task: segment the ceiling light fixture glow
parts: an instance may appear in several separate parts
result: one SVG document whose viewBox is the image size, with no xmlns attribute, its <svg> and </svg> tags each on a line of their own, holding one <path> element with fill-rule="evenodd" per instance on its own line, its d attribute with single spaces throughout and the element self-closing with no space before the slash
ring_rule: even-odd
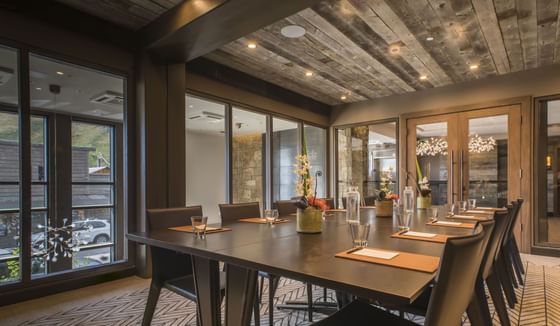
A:
<svg viewBox="0 0 560 326">
<path fill-rule="evenodd" d="M 39 87 L 34 88 L 38 91 L 41 91 L 43 89 Z"/>
<path fill-rule="evenodd" d="M 421 75 L 419 79 L 422 80 L 427 80 L 428 78 L 428 76 L 424 75 L 422 75 L 422 77 Z"/>
<path fill-rule="evenodd" d="M 251 49 L 254 49 L 258 46 L 254 43 L 250 43 L 246 46 Z"/>
<path fill-rule="evenodd" d="M 342 100 L 346 100 L 348 98 L 344 95 L 343 95 L 339 98 Z"/>
<path fill-rule="evenodd" d="M 391 54 L 398 54 L 400 51 L 400 46 L 395 44 L 389 47 L 389 50 Z"/>
<path fill-rule="evenodd" d="M 475 70 L 479 68 L 480 67 L 476 64 L 473 64 L 469 66 L 470 70 Z"/>
<path fill-rule="evenodd" d="M 314 74 L 313 73 L 309 71 L 304 74 L 308 77 L 310 77 Z"/>
<path fill-rule="evenodd" d="M 429 35 L 426 39 L 426 41 L 433 41 L 434 39 L 434 37 L 430 36 Z"/>
<path fill-rule="evenodd" d="M 280 31 L 283 36 L 284 36 L 288 38 L 298 38 L 303 36 L 306 34 L 306 30 L 302 26 L 296 25 L 288 25 L 284 27 Z"/>
<path fill-rule="evenodd" d="M 60 71 L 57 71 L 56 74 L 60 75 L 64 75 L 64 72 Z"/>
</svg>

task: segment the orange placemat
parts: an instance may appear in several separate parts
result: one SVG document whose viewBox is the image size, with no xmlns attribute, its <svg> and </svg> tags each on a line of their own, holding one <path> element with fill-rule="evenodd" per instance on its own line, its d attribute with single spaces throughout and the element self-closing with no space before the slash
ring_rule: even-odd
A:
<svg viewBox="0 0 560 326">
<path fill-rule="evenodd" d="M 418 232 L 410 231 L 399 231 L 399 232 L 392 234 L 391 237 L 396 238 L 406 239 L 440 243 L 445 243 L 447 240 L 449 236 L 447 235 L 431 233 Z M 429 237 L 425 236 L 421 236 L 424 235 L 429 235 L 427 234 L 434 235 Z M 413 235 L 413 233 L 418 233 L 418 235 Z"/>
<path fill-rule="evenodd" d="M 507 211 L 507 208 L 501 207 L 503 208 L 487 207 L 476 207 L 475 210 L 480 210 L 493 212 L 494 211 Z"/>
<path fill-rule="evenodd" d="M 433 256 L 423 255 L 404 252 L 397 252 L 398 254 L 390 259 L 378 258 L 355 253 L 363 249 L 369 249 L 382 252 L 391 252 L 386 250 L 373 248 L 356 248 L 348 250 L 336 254 L 335 257 L 349 259 L 359 261 L 372 263 L 394 267 L 430 273 L 434 273 L 438 269 L 440 258 Z"/>
<path fill-rule="evenodd" d="M 426 225 L 442 227 L 450 227 L 463 228 L 470 229 L 474 228 L 475 224 L 471 223 L 456 222 L 448 221 L 437 221 L 435 222 L 430 222 L 426 223 Z"/>
<path fill-rule="evenodd" d="M 222 228 L 211 227 L 207 227 L 206 232 L 206 234 L 217 233 L 222 232 L 229 231 L 233 230 L 230 228 L 226 228 L 222 227 Z M 168 229 L 182 232 L 194 233 L 192 226 L 189 225 L 187 226 L 172 227 Z"/>
<path fill-rule="evenodd" d="M 255 217 L 257 218 L 247 218 L 237 220 L 240 222 L 252 223 L 261 224 L 267 224 L 267 221 L 265 220 L 267 219 Z M 276 224 L 277 224 L 289 222 L 287 219 L 278 219 L 273 223 Z"/>
<path fill-rule="evenodd" d="M 464 215 L 458 214 L 455 215 L 446 217 L 448 218 L 446 219 L 456 219 L 463 220 L 482 221 L 486 221 L 490 219 L 491 219 L 491 217 L 485 216 Z"/>
</svg>

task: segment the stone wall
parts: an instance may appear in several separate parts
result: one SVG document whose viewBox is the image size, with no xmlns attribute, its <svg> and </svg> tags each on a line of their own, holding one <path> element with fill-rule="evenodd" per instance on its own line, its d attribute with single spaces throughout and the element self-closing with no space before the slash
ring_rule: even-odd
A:
<svg viewBox="0 0 560 326">
<path fill-rule="evenodd" d="M 265 135 L 260 133 L 247 135 L 234 135 L 232 141 L 232 187 L 233 203 L 253 202 L 256 201 L 263 203 L 263 171 L 265 162 L 264 145 Z"/>
</svg>

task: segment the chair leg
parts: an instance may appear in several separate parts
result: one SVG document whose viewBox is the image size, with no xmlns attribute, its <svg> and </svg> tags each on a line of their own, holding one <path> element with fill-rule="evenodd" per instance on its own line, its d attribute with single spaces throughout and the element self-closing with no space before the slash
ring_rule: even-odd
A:
<svg viewBox="0 0 560 326">
<path fill-rule="evenodd" d="M 142 326 L 147 326 L 151 325 L 151 323 L 153 316 L 161 290 L 161 286 L 152 280 L 150 287 L 147 301 L 144 313 L 142 322 Z"/>
<path fill-rule="evenodd" d="M 515 239 L 512 239 L 509 243 L 510 251 L 511 255 L 511 259 L 514 265 L 514 268 L 519 284 L 523 285 L 524 283 L 523 277 L 524 271 L 523 264 L 521 260 L 520 254 L 516 244 Z"/>
<path fill-rule="evenodd" d="M 269 275 L 269 296 L 268 300 L 269 308 L 269 325 L 273 325 L 274 319 L 274 301 L 275 291 L 277 290 L 279 279 L 279 277 L 273 275 Z"/>
<path fill-rule="evenodd" d="M 507 250 L 504 253 L 504 257 L 503 255 L 504 261 L 504 265 L 511 280 L 514 287 L 517 288 L 519 287 L 518 280 L 517 280 L 512 259 L 512 256 L 508 246 Z"/>
<path fill-rule="evenodd" d="M 502 251 L 495 262 L 497 274 L 505 294 L 509 307 L 513 309 L 515 306 L 516 301 L 515 294 L 511 277 L 508 273 L 505 266 L 505 262 L 503 258 L 503 253 Z"/>
<path fill-rule="evenodd" d="M 256 326 L 260 326 L 260 301 L 258 298 L 258 294 L 257 292 L 257 296 L 254 301 L 254 305 L 253 309 L 254 313 L 254 325 Z M 258 289 L 257 290 L 258 292 Z"/>
<path fill-rule="evenodd" d="M 327 300 L 327 288 L 323 288 L 323 301 L 326 302 Z"/>
<path fill-rule="evenodd" d="M 312 322 L 313 320 L 313 299 L 312 295 L 313 295 L 312 289 L 312 285 L 311 283 L 307 283 L 306 285 L 307 289 L 307 302 L 308 314 L 308 318 L 309 322 Z"/>
<path fill-rule="evenodd" d="M 484 284 L 483 280 L 479 277 L 475 286 L 475 291 L 467 309 L 467 314 L 471 325 L 476 326 L 492 326 L 491 314 L 489 308 L 488 303 L 484 289 Z"/>
<path fill-rule="evenodd" d="M 510 322 L 508 313 L 506 305 L 500 284 L 500 282 L 495 273 L 492 273 L 486 280 L 487 285 L 496 311 L 499 317 L 500 323 L 503 326 L 510 326 Z"/>
<path fill-rule="evenodd" d="M 262 303 L 262 299 L 264 286 L 264 277 L 261 276 L 260 279 L 259 289 L 258 298 L 259 303 Z"/>
</svg>

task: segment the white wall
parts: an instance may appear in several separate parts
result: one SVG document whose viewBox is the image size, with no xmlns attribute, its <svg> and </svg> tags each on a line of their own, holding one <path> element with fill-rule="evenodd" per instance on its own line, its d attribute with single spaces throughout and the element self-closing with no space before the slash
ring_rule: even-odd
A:
<svg viewBox="0 0 560 326">
<path fill-rule="evenodd" d="M 225 183 L 226 179 L 225 168 L 225 139 L 223 135 L 213 135 L 186 131 L 186 200 L 187 206 L 192 205 L 203 205 L 204 216 L 208 216 L 210 223 L 216 223 L 220 222 L 218 204 L 226 202 L 225 193 Z"/>
</svg>

